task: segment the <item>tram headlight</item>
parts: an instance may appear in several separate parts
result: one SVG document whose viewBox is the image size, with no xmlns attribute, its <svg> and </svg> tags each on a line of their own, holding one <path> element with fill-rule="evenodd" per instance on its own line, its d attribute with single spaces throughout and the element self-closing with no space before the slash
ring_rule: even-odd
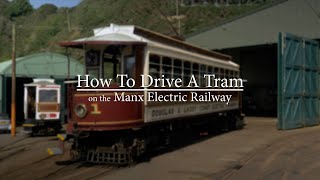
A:
<svg viewBox="0 0 320 180">
<path fill-rule="evenodd" d="M 87 114 L 87 109 L 85 105 L 83 104 L 77 104 L 74 109 L 74 111 L 77 117 L 78 116 L 80 118 L 84 118 Z"/>
</svg>

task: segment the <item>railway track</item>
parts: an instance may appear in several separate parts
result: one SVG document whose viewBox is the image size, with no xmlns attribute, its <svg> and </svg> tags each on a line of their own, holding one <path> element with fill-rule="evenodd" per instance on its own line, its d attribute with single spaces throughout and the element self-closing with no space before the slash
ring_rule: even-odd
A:
<svg viewBox="0 0 320 180">
<path fill-rule="evenodd" d="M 16 141 L 6 145 L 0 148 L 0 154 L 1 152 L 2 156 L 0 156 L 0 162 L 4 160 L 5 159 L 9 158 L 22 152 L 29 150 L 32 145 L 37 144 L 48 140 L 46 139 L 40 140 L 34 140 L 30 142 L 19 144 L 20 143 L 27 139 L 27 137 L 25 137 Z M 18 144 L 20 145 L 15 145 Z"/>
<path fill-rule="evenodd" d="M 40 147 L 47 146 L 51 142 L 56 139 L 51 137 L 49 138 L 25 138 L 17 142 L 12 143 L 0 149 L 0 154 L 5 153 L 7 154 L 5 158 L 1 160 L 0 156 L 0 164 L 10 162 L 10 158 L 13 157 L 19 159 L 26 154 L 30 154 L 31 158 L 22 165 L 15 165 L 13 169 L 11 167 L 6 170 L 0 172 L 0 179 L 34 179 L 38 180 L 43 179 L 91 179 L 91 180 L 103 178 L 109 174 L 122 169 L 125 169 L 125 167 L 111 165 L 105 164 L 94 164 L 86 162 L 80 161 L 67 161 L 70 159 L 66 153 L 61 156 L 49 156 L 43 152 L 41 156 L 36 153 L 41 149 L 36 147 Z M 201 141 L 208 138 L 213 135 L 207 136 L 199 136 L 192 138 L 192 141 L 188 143 L 184 142 L 180 142 L 178 147 L 163 147 L 163 149 L 158 149 L 150 153 L 146 159 L 174 150 L 178 149 L 187 145 Z M 19 160 L 16 160 L 15 163 L 19 162 Z"/>
<path fill-rule="evenodd" d="M 44 151 L 46 148 L 51 146 L 56 143 L 58 144 L 59 141 L 54 141 L 58 138 L 52 137 L 39 137 L 29 138 L 29 136 L 24 136 L 13 142 L 10 142 L 0 148 L 0 180 L 5 179 L 58 179 L 71 179 L 82 178 L 89 179 L 96 179 L 116 170 L 120 169 L 120 167 L 113 166 L 109 165 L 102 165 L 92 164 L 85 162 L 78 161 L 74 162 L 72 161 L 68 161 L 67 153 L 61 156 L 48 156 Z"/>
<path fill-rule="evenodd" d="M 0 148 L 0 165 L 5 168 L 1 169 L 0 174 L 0 180 L 5 179 L 34 179 L 38 180 L 43 179 L 71 179 L 69 178 L 75 179 L 79 178 L 92 179 L 98 178 L 107 174 L 119 168 L 114 166 L 106 165 L 102 165 L 90 164 L 85 162 L 77 161 L 76 162 L 70 161 L 65 161 L 68 159 L 67 154 L 60 156 L 49 156 L 42 152 L 39 156 L 39 150 L 43 150 L 47 146 L 48 142 L 52 141 L 56 139 L 51 137 L 49 138 L 45 137 L 41 138 L 31 138 L 25 137 Z M 24 160 L 23 164 L 19 164 L 20 159 L 25 159 L 29 158 L 28 160 Z M 13 157 L 16 160 L 11 161 Z M 42 146 L 42 149 L 37 148 Z"/>
<path fill-rule="evenodd" d="M 19 148 L 18 150 L 8 153 L 6 156 L 0 157 L 0 162 L 8 158 L 18 154 L 22 152 L 28 150 L 25 148 Z"/>
<path fill-rule="evenodd" d="M 17 148 L 26 147 L 36 144 L 43 142 L 52 141 L 50 140 L 54 140 L 57 138 L 46 139 L 48 138 L 40 140 L 36 139 L 35 139 L 30 142 L 29 142 L 22 144 L 16 145 L 14 144 L 17 144 L 23 141 L 24 139 L 25 141 L 28 137 L 26 137 L 22 139 L 9 144 L 0 148 L 0 152 L 3 152 L 15 149 Z M 31 138 L 27 139 L 29 140 Z M 11 145 L 15 145 L 15 146 L 13 146 Z"/>
<path fill-rule="evenodd" d="M 24 137 L 20 139 L 13 142 L 12 142 L 0 147 L 0 151 L 6 147 L 9 146 L 16 144 L 28 138 L 29 137 L 25 136 Z"/>
<path fill-rule="evenodd" d="M 68 165 L 60 168 L 50 173 L 45 176 L 37 178 L 36 180 L 46 179 L 47 180 L 60 178 L 58 179 L 84 179 L 91 180 L 96 179 L 100 177 L 102 177 L 108 174 L 117 170 L 121 169 L 121 167 L 117 167 L 109 165 L 98 165 L 85 163 L 81 162 L 78 162 L 71 165 Z"/>
<path fill-rule="evenodd" d="M 319 140 L 317 132 L 310 131 L 309 134 L 304 134 L 302 137 L 301 134 L 294 134 L 277 139 L 255 150 L 246 156 L 222 170 L 212 174 L 210 174 L 205 178 L 226 180 L 245 179 L 291 179 L 291 177 L 299 178 L 299 176 L 305 175 L 303 171 L 308 168 L 307 165 L 300 165 L 306 161 L 311 170 L 317 171 L 320 163 L 314 161 L 314 157 L 317 157 L 319 153 Z M 312 178 L 302 178 L 305 179 L 314 179 Z"/>
<path fill-rule="evenodd" d="M 31 147 L 35 145 L 43 142 L 47 142 L 49 140 L 47 139 L 47 138 L 39 140 L 40 139 L 29 139 L 28 140 L 32 142 L 21 143 L 26 140 L 28 139 L 26 138 L 28 137 L 25 137 L 23 138 L 0 148 L 0 162 L 15 156 L 31 149 Z M 50 140 L 54 140 L 52 139 L 48 139 Z M 22 144 L 19 144 L 20 143 Z"/>
<path fill-rule="evenodd" d="M 44 148 L 49 140 L 49 142 L 56 139 L 51 137 L 32 138 L 28 138 L 28 135 L 18 140 L 5 145 L 0 148 L 0 164 L 1 168 L 0 175 L 0 179 L 10 177 L 10 175 L 19 173 L 21 170 L 26 169 L 35 165 L 40 165 L 45 161 L 47 161 L 53 157 L 47 155 Z M 42 151 L 44 152 L 39 152 L 39 150 Z"/>
</svg>

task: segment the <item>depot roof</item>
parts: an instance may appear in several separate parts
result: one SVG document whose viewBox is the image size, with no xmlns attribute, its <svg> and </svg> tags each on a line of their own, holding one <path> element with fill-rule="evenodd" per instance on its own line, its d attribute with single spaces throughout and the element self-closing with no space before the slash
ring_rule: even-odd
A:
<svg viewBox="0 0 320 180">
<path fill-rule="evenodd" d="M 320 0 L 280 0 L 249 13 L 227 21 L 215 26 L 206 28 L 206 29 L 191 35 L 186 39 L 188 43 L 194 44 L 206 49 L 222 49 L 269 44 L 277 43 L 278 39 L 278 32 L 286 32 L 305 37 L 313 39 L 320 39 Z"/>
<path fill-rule="evenodd" d="M 37 54 L 34 54 L 22 57 L 16 59 L 16 77 L 41 77 L 46 78 L 50 77 L 51 78 L 68 78 L 68 57 L 60 54 L 52 53 L 41 53 Z M 78 61 L 70 57 L 70 77 L 72 78 L 79 74 L 83 74 L 84 68 L 82 64 Z M 8 60 L 0 63 L 0 75 L 8 76 L 12 76 L 12 60 Z"/>
</svg>

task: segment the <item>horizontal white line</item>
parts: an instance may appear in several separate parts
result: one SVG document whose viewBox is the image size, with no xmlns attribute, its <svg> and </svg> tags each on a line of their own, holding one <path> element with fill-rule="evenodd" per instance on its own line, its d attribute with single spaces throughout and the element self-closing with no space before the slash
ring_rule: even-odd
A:
<svg viewBox="0 0 320 180">
<path fill-rule="evenodd" d="M 201 92 L 208 91 L 206 92 L 213 91 L 237 91 L 239 92 L 244 90 L 242 89 L 77 89 L 77 91 L 97 91 L 102 92 L 100 91 L 111 92 L 120 92 L 118 91 L 125 92 L 143 92 L 148 91 L 153 92 L 157 91 L 156 92 L 168 91 L 170 92 L 189 91 L 194 91 Z"/>
</svg>

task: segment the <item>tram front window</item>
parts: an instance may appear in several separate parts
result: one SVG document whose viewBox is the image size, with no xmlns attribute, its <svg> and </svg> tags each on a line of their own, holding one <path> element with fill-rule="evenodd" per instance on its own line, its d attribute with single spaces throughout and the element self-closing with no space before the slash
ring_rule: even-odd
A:
<svg viewBox="0 0 320 180">
<path fill-rule="evenodd" d="M 99 68 L 87 68 L 87 74 L 89 74 L 91 78 L 98 78 L 99 76 Z"/>
<path fill-rule="evenodd" d="M 47 102 L 52 103 L 57 102 L 58 92 L 57 90 L 39 90 L 39 102 Z"/>
<path fill-rule="evenodd" d="M 135 57 L 133 56 L 127 56 L 126 58 L 125 56 L 124 65 L 124 74 L 127 74 L 128 76 L 128 78 L 134 78 L 135 72 Z"/>
<path fill-rule="evenodd" d="M 117 74 L 127 74 L 129 78 L 135 78 L 135 56 L 132 47 L 126 47 L 119 45 L 111 45 L 106 47 L 103 51 L 97 50 L 88 50 L 86 54 L 86 70 L 87 74 L 89 74 L 91 78 L 95 78 L 112 79 L 112 83 L 119 83 L 119 78 L 117 78 Z"/>
<path fill-rule="evenodd" d="M 117 83 L 117 77 L 116 79 L 117 74 L 121 73 L 120 72 L 120 68 L 119 61 L 118 59 L 110 59 L 112 60 L 108 60 L 104 61 L 103 68 L 103 78 L 108 79 L 112 79 L 113 84 L 114 83 Z"/>
<path fill-rule="evenodd" d="M 123 46 L 111 45 L 107 47 L 106 48 L 103 52 L 102 57 L 103 64 L 102 65 L 102 78 L 107 79 L 112 79 L 112 80 L 113 83 L 117 83 L 117 74 L 120 74 L 120 63 L 122 47 Z"/>
</svg>

